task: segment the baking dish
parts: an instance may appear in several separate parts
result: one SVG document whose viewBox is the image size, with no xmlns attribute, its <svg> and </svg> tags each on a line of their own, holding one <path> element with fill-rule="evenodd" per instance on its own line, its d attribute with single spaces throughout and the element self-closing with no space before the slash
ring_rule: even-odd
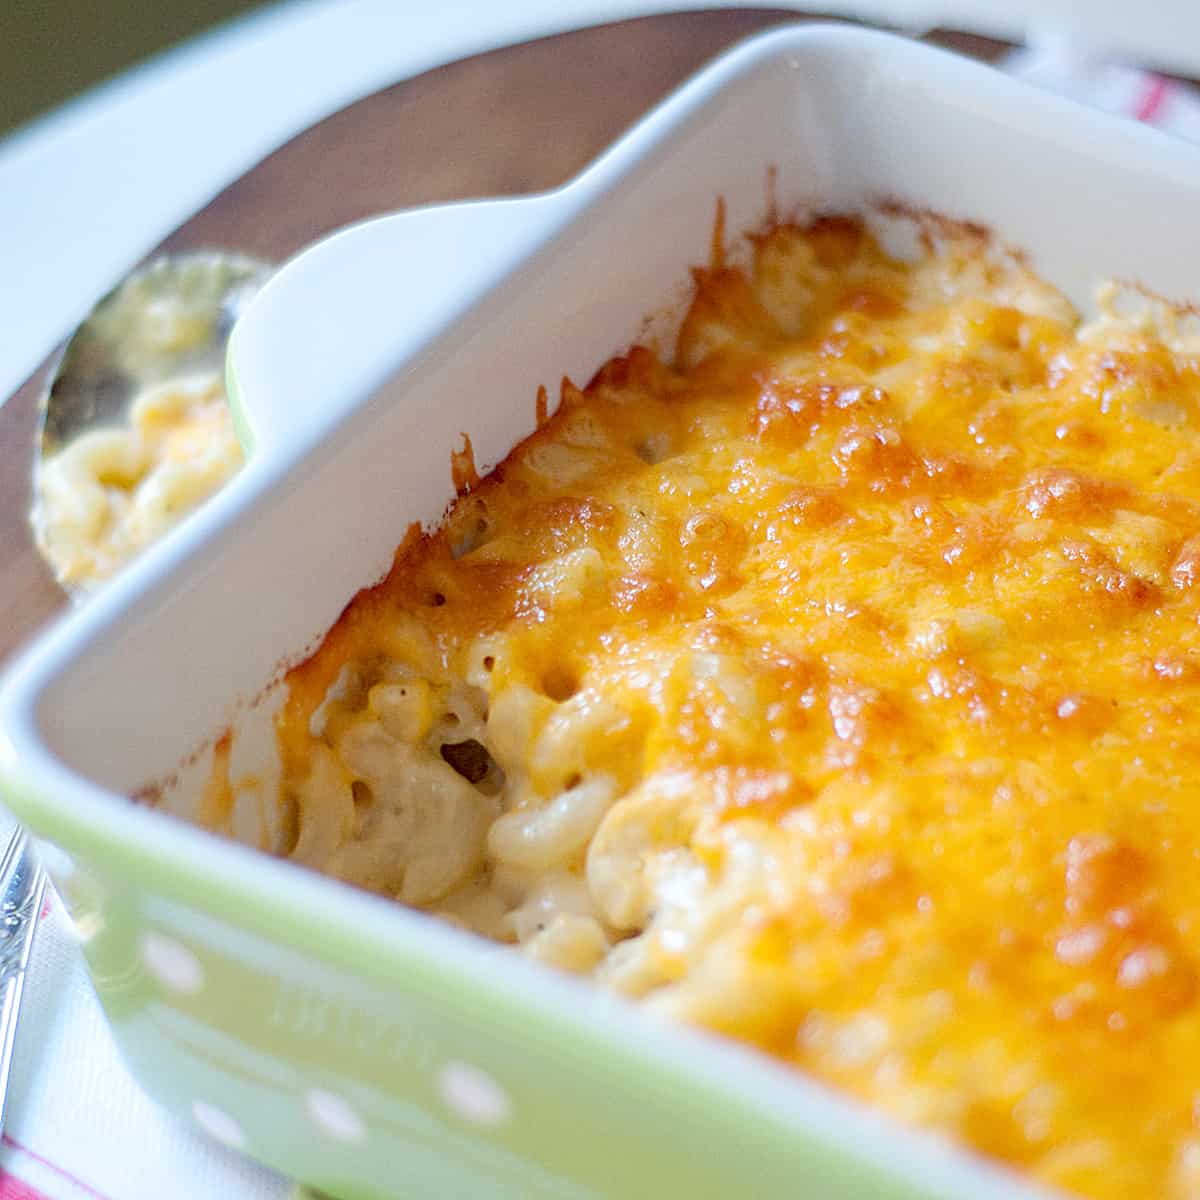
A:
<svg viewBox="0 0 1200 1200">
<path fill-rule="evenodd" d="M 752 1178 L 756 1195 L 1002 1196 L 1024 1190 L 1007 1175 L 927 1138 L 902 1132 L 807 1080 L 701 1035 L 661 1026 L 615 1000 L 542 972 L 489 945 L 120 799 L 171 773 L 233 721 L 252 759 L 254 721 L 270 711 L 269 682 L 331 624 L 350 594 L 381 574 L 409 520 L 435 520 L 452 495 L 448 456 L 466 430 L 485 469 L 533 426 L 535 388 L 566 373 L 579 380 L 642 331 L 642 317 L 676 307 L 687 266 L 706 254 L 715 195 L 725 197 L 729 229 L 747 228 L 763 217 L 768 167 L 782 208 L 858 210 L 885 196 L 982 221 L 1030 254 L 1035 268 L 1084 306 L 1101 278 L 1127 276 L 1175 299 L 1189 296 L 1189 218 L 1200 195 L 1200 160 L 1164 138 L 1033 93 L 982 68 L 884 35 L 813 27 L 763 36 L 731 52 L 676 94 L 572 184 L 546 196 L 408 212 L 358 226 L 320 244 L 279 273 L 238 327 L 230 353 L 230 386 L 250 464 L 223 495 L 21 659 L 3 686 L 5 796 L 36 832 L 61 847 L 47 861 L 80 930 L 98 991 L 130 1063 L 152 1093 L 221 1139 L 336 1195 L 729 1195 Z"/>
</svg>

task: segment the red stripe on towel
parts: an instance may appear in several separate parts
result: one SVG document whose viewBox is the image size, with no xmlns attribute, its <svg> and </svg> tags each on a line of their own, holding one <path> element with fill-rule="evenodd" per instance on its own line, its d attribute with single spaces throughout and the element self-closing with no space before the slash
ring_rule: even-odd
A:
<svg viewBox="0 0 1200 1200">
<path fill-rule="evenodd" d="M 13 1148 L 34 1161 L 54 1172 L 83 1193 L 97 1200 L 108 1200 L 104 1195 L 65 1169 L 18 1142 L 6 1131 L 2 1136 L 3 1145 Z M 51 1200 L 40 1193 L 30 1189 L 26 1194 L 15 1193 L 10 1196 L 2 1190 L 4 1178 L 11 1178 L 0 1171 L 0 1200 Z"/>
<path fill-rule="evenodd" d="M 1133 112 L 1135 119 L 1142 122 L 1150 122 L 1161 109 L 1169 93 L 1169 82 L 1159 75 L 1148 75 L 1145 79 L 1141 90 L 1137 97 Z"/>
<path fill-rule="evenodd" d="M 0 1200 L 51 1200 L 51 1198 L 29 1185 L 12 1174 L 0 1170 Z"/>
</svg>

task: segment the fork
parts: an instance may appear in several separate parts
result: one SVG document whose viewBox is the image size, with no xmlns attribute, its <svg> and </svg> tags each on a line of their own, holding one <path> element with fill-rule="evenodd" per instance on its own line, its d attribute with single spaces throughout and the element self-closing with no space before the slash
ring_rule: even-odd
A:
<svg viewBox="0 0 1200 1200">
<path fill-rule="evenodd" d="M 44 897 L 46 878 L 25 829 L 17 825 L 0 860 L 0 1133 L 4 1127 L 20 1005 L 33 939 Z"/>
</svg>

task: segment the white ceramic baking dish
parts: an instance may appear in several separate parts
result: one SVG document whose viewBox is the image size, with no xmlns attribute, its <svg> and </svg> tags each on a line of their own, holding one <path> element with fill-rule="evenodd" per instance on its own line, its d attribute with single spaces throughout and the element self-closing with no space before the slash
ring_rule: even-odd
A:
<svg viewBox="0 0 1200 1200">
<path fill-rule="evenodd" d="M 435 521 L 452 495 L 448 455 L 467 431 L 484 470 L 533 427 L 536 386 L 589 374 L 641 333 L 644 316 L 680 308 L 689 264 L 705 259 L 718 195 L 735 231 L 763 218 L 769 167 L 782 210 L 865 210 L 884 197 L 985 223 L 1085 307 L 1102 278 L 1133 278 L 1172 298 L 1194 297 L 1200 155 L 1163 137 L 1043 95 L 961 59 L 881 34 L 812 26 L 764 35 L 732 51 L 681 89 L 570 185 L 547 195 L 404 212 L 345 230 L 297 258 L 268 285 L 234 333 L 229 378 L 250 462 L 238 479 L 91 603 L 52 630 L 9 673 L 0 696 L 4 797 L 38 834 L 57 845 L 49 864 L 80 929 L 99 993 L 129 1060 L 150 1091 L 219 1138 L 337 1195 L 434 1197 L 753 1196 L 1012 1196 L 1026 1190 L 1008 1175 L 926 1136 L 900 1130 L 797 1074 L 699 1033 L 662 1027 L 631 1006 L 530 966 L 518 956 L 125 799 L 175 772 L 172 807 L 194 808 L 207 743 L 232 723 L 242 764 L 259 765 L 269 794 L 270 740 L 261 738 L 279 668 L 311 647 L 357 589 L 381 576 L 410 520 Z"/>
</svg>

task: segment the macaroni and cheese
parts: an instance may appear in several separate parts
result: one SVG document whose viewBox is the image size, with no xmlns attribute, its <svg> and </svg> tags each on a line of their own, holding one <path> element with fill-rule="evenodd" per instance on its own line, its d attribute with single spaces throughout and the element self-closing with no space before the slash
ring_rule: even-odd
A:
<svg viewBox="0 0 1200 1200">
<path fill-rule="evenodd" d="M 216 491 L 240 469 L 243 459 L 218 371 L 173 379 L 147 388 L 131 404 L 128 425 L 85 432 L 41 465 L 36 480 L 37 501 L 32 518 L 38 546 L 65 587 L 86 591 L 94 589 Z"/>
<path fill-rule="evenodd" d="M 223 381 L 224 350 L 230 326 L 265 277 L 264 265 L 238 255 L 196 253 L 160 258 L 136 272 L 100 302 L 68 343 L 46 401 L 31 520 L 37 546 L 64 588 L 80 596 L 93 590 L 218 490 L 241 468 L 243 456 L 227 405 Z"/>
<path fill-rule="evenodd" d="M 583 390 L 564 382 L 560 407 L 489 476 L 468 483 L 440 529 L 409 534 L 387 579 L 356 597 L 314 656 L 293 671 L 280 721 L 285 852 L 295 860 L 431 912 L 632 997 L 660 1013 L 746 1041 L 911 1123 L 932 1128 L 1060 1187 L 1096 1197 L 1197 1196 L 1200 1185 L 1200 356 L 1165 312 L 1081 321 L 1061 295 L 970 230 L 933 239 L 915 263 L 890 258 L 857 220 L 825 219 L 756 236 L 751 266 L 702 268 L 672 357 L 639 346 L 607 363 Z"/>
</svg>

